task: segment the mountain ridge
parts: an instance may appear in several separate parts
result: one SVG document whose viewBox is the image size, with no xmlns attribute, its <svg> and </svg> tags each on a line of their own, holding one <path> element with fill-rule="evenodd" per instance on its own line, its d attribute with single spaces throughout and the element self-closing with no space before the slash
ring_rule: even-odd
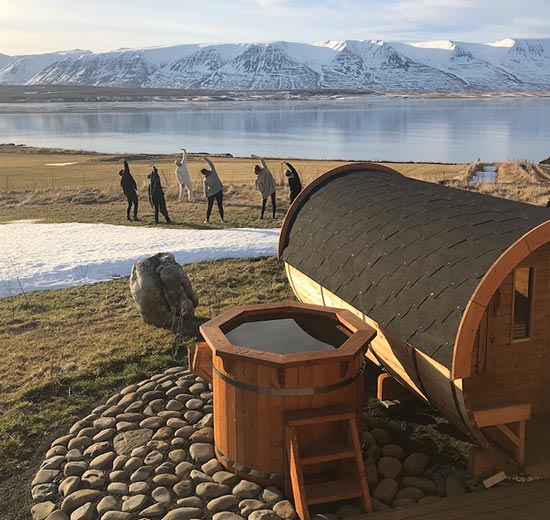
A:
<svg viewBox="0 0 550 520">
<path fill-rule="evenodd" d="M 328 90 L 341 89 L 387 93 L 432 93 L 505 92 L 533 92 L 550 90 L 550 39 L 522 39 L 506 38 L 492 43 L 474 43 L 443 40 L 420 42 L 389 42 L 382 40 L 330 40 L 314 43 L 276 41 L 257 43 L 189 44 L 161 47 L 127 48 L 101 53 L 80 50 L 15 57 L 0 54 L 0 84 L 23 85 L 64 85 L 201 89 L 212 90 Z"/>
</svg>

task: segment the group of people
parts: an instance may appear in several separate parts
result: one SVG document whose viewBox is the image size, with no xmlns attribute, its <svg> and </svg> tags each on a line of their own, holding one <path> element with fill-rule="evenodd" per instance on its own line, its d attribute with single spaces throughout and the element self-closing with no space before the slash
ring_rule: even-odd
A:
<svg viewBox="0 0 550 520">
<path fill-rule="evenodd" d="M 203 176 L 204 194 L 207 200 L 207 207 L 205 223 L 209 223 L 214 203 L 216 202 L 221 222 L 225 222 L 223 202 L 223 185 L 212 161 L 204 156 L 203 160 L 207 163 L 208 168 L 202 168 L 200 171 Z M 276 182 L 265 160 L 259 156 L 251 155 L 251 157 L 258 160 L 260 164 L 255 165 L 254 170 L 256 177 L 255 185 L 261 196 L 261 206 L 259 219 L 263 219 L 268 201 L 270 198 L 272 209 L 272 217 L 276 217 Z M 154 211 L 155 224 L 159 222 L 159 212 L 164 217 L 167 223 L 172 222 L 168 214 L 164 192 L 157 169 L 154 165 L 152 171 L 148 176 L 149 181 L 148 194 L 149 201 Z M 133 207 L 133 220 L 138 222 L 138 202 L 137 185 L 130 171 L 128 163 L 125 159 L 123 163 L 124 167 L 119 173 L 121 177 L 120 183 L 127 200 L 127 220 L 131 220 L 130 216 Z M 178 199 L 183 202 L 185 190 L 190 202 L 194 201 L 193 187 L 186 163 L 186 149 L 182 149 L 182 158 L 175 161 L 175 174 L 179 187 Z M 290 190 L 290 202 L 292 203 L 302 188 L 300 177 L 297 170 L 289 162 L 283 161 L 282 164 L 286 167 L 285 172 Z"/>
</svg>

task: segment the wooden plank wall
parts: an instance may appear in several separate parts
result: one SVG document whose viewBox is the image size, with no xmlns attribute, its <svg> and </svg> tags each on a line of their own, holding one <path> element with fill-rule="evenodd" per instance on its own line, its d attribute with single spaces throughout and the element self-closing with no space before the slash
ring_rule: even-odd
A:
<svg viewBox="0 0 550 520">
<path fill-rule="evenodd" d="M 508 275 L 491 302 L 488 309 L 485 376 L 532 404 L 534 416 L 550 410 L 550 400 L 548 396 L 548 386 L 545 381 L 550 371 L 548 366 L 550 327 L 550 284 L 549 279 L 550 245 L 546 245 L 535 251 L 521 263 L 519 267 L 534 267 L 533 298 L 530 339 L 512 341 L 513 283 L 513 272 Z"/>
</svg>

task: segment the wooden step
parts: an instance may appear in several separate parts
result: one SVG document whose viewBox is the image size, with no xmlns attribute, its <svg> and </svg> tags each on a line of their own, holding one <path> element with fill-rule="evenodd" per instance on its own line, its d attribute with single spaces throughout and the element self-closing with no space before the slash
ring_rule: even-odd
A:
<svg viewBox="0 0 550 520">
<path fill-rule="evenodd" d="M 337 480 L 308 484 L 305 485 L 306 491 L 306 496 L 307 504 L 310 505 L 338 501 L 362 496 L 363 491 L 359 479 L 346 478 L 346 479 Z"/>
<path fill-rule="evenodd" d="M 297 427 L 328 422 L 333 422 L 347 420 L 355 418 L 355 412 L 348 406 L 338 405 L 340 406 L 331 406 L 323 408 L 293 411 L 288 412 L 285 416 L 285 420 L 289 426 Z"/>
<path fill-rule="evenodd" d="M 300 457 L 302 465 L 314 464 L 319 463 L 345 459 L 351 459 L 355 458 L 355 452 L 353 447 L 342 441 L 335 442 L 331 445 L 315 449 L 311 448 L 302 449 L 300 452 Z"/>
</svg>

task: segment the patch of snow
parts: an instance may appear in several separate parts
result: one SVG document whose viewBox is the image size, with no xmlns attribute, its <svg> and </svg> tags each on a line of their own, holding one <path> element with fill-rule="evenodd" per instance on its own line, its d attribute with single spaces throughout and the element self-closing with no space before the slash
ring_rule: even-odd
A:
<svg viewBox="0 0 550 520">
<path fill-rule="evenodd" d="M 159 252 L 172 252 L 180 264 L 187 264 L 207 260 L 267 256 L 276 255 L 280 229 L 270 229 L 177 230 L 146 227 L 137 228 L 104 224 L 83 224 L 79 223 L 53 224 L 34 223 L 30 221 L 16 221 L 0 226 L 0 254 L 4 260 L 0 265 L 0 297 L 38 290 L 46 290 L 93 283 L 129 275 L 133 263 Z"/>
<path fill-rule="evenodd" d="M 78 164 L 78 160 L 77 162 L 73 162 L 57 163 L 47 163 L 46 166 L 65 166 L 69 165 Z"/>
</svg>

